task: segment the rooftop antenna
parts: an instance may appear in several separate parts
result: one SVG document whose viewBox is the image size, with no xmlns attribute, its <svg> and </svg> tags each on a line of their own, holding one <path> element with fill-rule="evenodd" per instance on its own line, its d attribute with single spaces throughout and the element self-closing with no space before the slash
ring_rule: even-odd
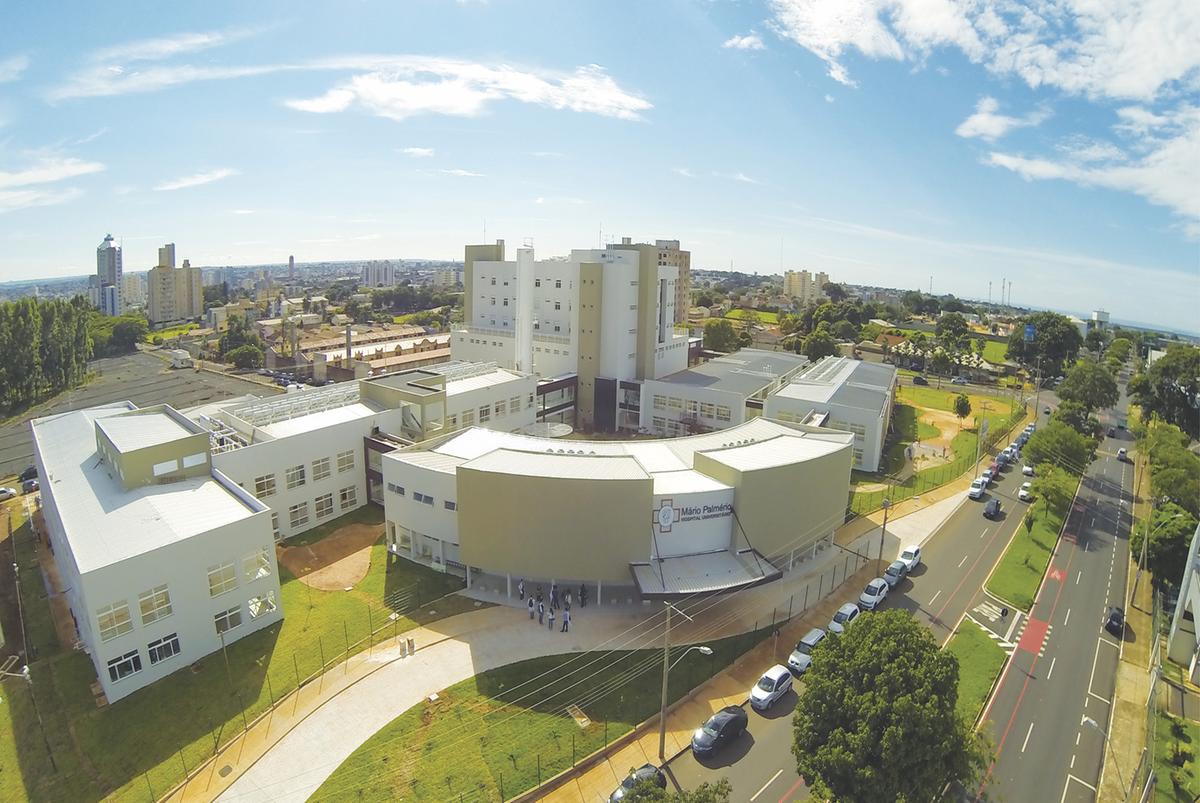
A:
<svg viewBox="0 0 1200 803">
<path fill-rule="evenodd" d="M 483 243 L 487 243 L 487 237 L 486 216 L 483 219 Z"/>
<path fill-rule="evenodd" d="M 932 296 L 933 277 L 934 276 L 930 275 L 929 282 L 929 292 Z"/>
</svg>

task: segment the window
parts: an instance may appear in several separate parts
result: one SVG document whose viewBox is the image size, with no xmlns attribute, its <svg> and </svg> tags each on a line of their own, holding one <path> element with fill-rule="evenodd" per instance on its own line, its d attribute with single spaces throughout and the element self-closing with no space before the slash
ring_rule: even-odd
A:
<svg viewBox="0 0 1200 803">
<path fill-rule="evenodd" d="M 306 481 L 305 474 L 305 466 L 303 464 L 287 468 L 285 474 L 287 488 L 292 489 L 304 485 Z"/>
<path fill-rule="evenodd" d="M 357 502 L 356 495 L 356 486 L 350 486 L 339 490 L 339 498 L 341 510 L 347 510 L 355 506 Z"/>
<path fill-rule="evenodd" d="M 666 419 L 663 417 L 656 416 L 652 418 L 652 426 L 655 431 L 661 432 L 665 429 L 666 423 Z"/>
<path fill-rule="evenodd" d="M 560 279 L 556 279 L 555 282 L 555 288 L 557 289 L 561 289 L 562 283 Z"/>
<path fill-rule="evenodd" d="M 520 396 L 513 396 L 509 401 L 509 408 L 511 412 L 516 412 L 520 411 L 521 407 L 521 403 Z"/>
<path fill-rule="evenodd" d="M 527 406 L 526 404 L 527 409 L 532 408 L 534 404 L 534 394 L 530 393 L 532 394 L 528 394 L 527 401 Z"/>
<path fill-rule="evenodd" d="M 177 634 L 171 634 L 151 642 L 147 645 L 150 663 L 153 665 L 179 654 L 181 651 L 180 643 Z"/>
<path fill-rule="evenodd" d="M 453 414 L 449 416 L 449 429 L 454 430 L 458 428 L 458 418 L 457 414 Z"/>
<path fill-rule="evenodd" d="M 506 401 L 502 400 L 498 400 L 495 404 L 495 415 L 498 417 L 502 416 L 506 414 Z"/>
<path fill-rule="evenodd" d="M 153 475 L 156 477 L 164 475 L 174 471 L 178 469 L 178 461 L 174 459 L 154 464 L 152 468 Z"/>
<path fill-rule="evenodd" d="M 139 606 L 142 624 L 147 625 L 171 615 L 173 611 L 167 585 L 161 585 L 139 595 Z"/>
<path fill-rule="evenodd" d="M 456 510 L 456 503 L 452 501 L 446 500 L 444 503 L 445 510 L 454 511 Z"/>
<path fill-rule="evenodd" d="M 698 402 L 695 400 L 686 400 L 686 411 L 695 416 L 698 412 Z"/>
<path fill-rule="evenodd" d="M 123 600 L 101 608 L 97 612 L 99 627 L 99 632 L 102 642 L 106 642 L 131 631 L 133 627 L 127 603 Z"/>
<path fill-rule="evenodd" d="M 325 479 L 331 475 L 331 469 L 330 458 L 324 457 L 312 462 L 312 479 L 315 482 Z"/>
<path fill-rule="evenodd" d="M 854 448 L 853 453 L 855 465 L 861 465 L 863 462 L 864 453 L 863 449 L 859 448 Z"/>
<path fill-rule="evenodd" d="M 464 428 L 473 426 L 475 423 L 475 412 L 472 410 L 462 412 L 462 423 Z"/>
<path fill-rule="evenodd" d="M 414 492 L 413 497 L 415 501 L 432 506 L 435 501 L 433 497 L 419 492 Z"/>
<path fill-rule="evenodd" d="M 182 464 L 183 468 L 189 468 L 205 464 L 207 463 L 207 453 L 195 453 L 197 454 L 187 455 L 182 460 Z"/>
<path fill-rule="evenodd" d="M 333 509 L 332 493 L 327 493 L 320 496 L 315 499 L 315 514 L 317 519 L 321 519 L 332 515 Z"/>
<path fill-rule="evenodd" d="M 214 615 L 214 622 L 217 634 L 222 634 L 239 626 L 242 622 L 242 617 L 240 605 L 239 605 Z"/>
<path fill-rule="evenodd" d="M 114 683 L 141 671 L 142 667 L 139 651 L 135 650 L 107 662 L 110 679 Z"/>
<path fill-rule="evenodd" d="M 496 285 L 496 278 L 492 277 L 494 278 L 491 278 L 491 285 L 494 286 Z"/>
<path fill-rule="evenodd" d="M 243 558 L 242 565 L 244 580 L 248 582 L 270 576 L 272 572 L 270 559 L 267 548 L 261 548 Z"/>
<path fill-rule="evenodd" d="M 387 483 L 387 487 L 390 492 L 395 493 L 401 496 L 405 496 L 405 488 L 394 483 Z"/>
<path fill-rule="evenodd" d="M 508 306 L 509 304 L 509 300 L 506 296 L 503 299 L 503 306 Z"/>
<path fill-rule="evenodd" d="M 678 410 L 683 410 L 683 399 L 676 397 L 668 397 L 668 405 L 669 409 Z"/>
<path fill-rule="evenodd" d="M 540 287 L 541 285 L 541 279 L 539 278 L 535 278 L 535 287 Z"/>
<path fill-rule="evenodd" d="M 715 406 L 713 403 L 701 402 L 700 407 L 700 416 L 711 419 L 715 417 Z"/>
<path fill-rule="evenodd" d="M 238 585 L 233 563 L 230 562 L 208 568 L 208 581 L 210 589 L 210 596 L 215 597 L 234 589 Z"/>
<path fill-rule="evenodd" d="M 653 409 L 660 410 L 665 410 L 667 406 L 667 400 L 665 396 L 659 395 L 653 395 Z"/>
<path fill-rule="evenodd" d="M 273 591 L 267 594 L 259 597 L 251 598 L 248 603 L 251 619 L 255 619 L 262 615 L 275 612 L 277 608 Z"/>
<path fill-rule="evenodd" d="M 353 449 L 348 451 L 342 452 L 337 455 L 337 469 L 339 473 L 349 471 L 354 469 L 355 462 Z"/>
<path fill-rule="evenodd" d="M 494 306 L 496 303 L 496 298 L 491 296 L 490 300 L 490 304 Z M 493 283 L 494 285 L 494 280 Z"/>
<path fill-rule="evenodd" d="M 479 408 L 479 421 L 481 424 L 490 420 L 491 414 L 491 405 L 484 405 Z"/>
<path fill-rule="evenodd" d="M 276 482 L 274 473 L 255 478 L 255 497 L 262 499 L 276 494 Z"/>
<path fill-rule="evenodd" d="M 308 508 L 308 502 L 303 502 L 293 505 L 289 509 L 289 518 L 291 526 L 294 528 L 302 526 L 308 523 L 309 519 Z"/>
<path fill-rule="evenodd" d="M 277 512 L 272 511 L 270 515 L 271 519 L 271 525 L 274 539 L 277 543 L 281 538 L 281 533 L 279 527 L 279 520 Z"/>
<path fill-rule="evenodd" d="M 554 309 L 556 310 L 560 310 L 561 308 L 561 302 L 556 300 L 554 303 Z"/>
</svg>

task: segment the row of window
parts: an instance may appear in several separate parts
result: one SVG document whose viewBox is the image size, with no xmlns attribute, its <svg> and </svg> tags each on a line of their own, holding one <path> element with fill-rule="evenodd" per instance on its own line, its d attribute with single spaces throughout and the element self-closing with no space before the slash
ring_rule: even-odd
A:
<svg viewBox="0 0 1200 803">
<path fill-rule="evenodd" d="M 140 651 L 135 649 L 123 655 L 108 661 L 107 666 L 110 681 L 114 683 L 143 670 Z M 150 664 L 155 665 L 180 653 L 181 649 L 178 634 L 173 633 L 150 642 L 146 646 Z"/>
<path fill-rule="evenodd" d="M 430 495 L 420 492 L 414 491 L 412 497 L 414 501 L 431 506 L 435 504 L 435 499 Z M 389 482 L 387 485 L 387 490 L 392 493 L 402 496 L 406 496 L 406 490 L 404 486 Z M 444 500 L 443 505 L 446 510 L 455 511 L 457 508 L 455 501 Z"/>
<path fill-rule="evenodd" d="M 277 492 L 276 475 L 272 473 L 256 477 L 254 481 L 254 493 L 257 498 L 262 499 L 273 495 Z M 307 468 L 304 463 L 285 469 L 285 486 L 289 490 L 305 485 L 307 480 Z M 318 482 L 331 476 L 331 458 L 323 457 L 312 461 L 311 466 L 312 482 Z M 353 470 L 355 466 L 355 453 L 353 449 L 336 454 L 337 473 L 342 473 Z"/>
<path fill-rule="evenodd" d="M 288 510 L 290 526 L 294 529 L 307 525 L 310 521 L 309 512 L 309 504 L 307 500 L 289 506 Z M 319 521 L 334 514 L 333 491 L 319 496 L 313 500 L 315 516 Z M 341 489 L 337 492 L 339 509 L 343 511 L 347 511 L 357 506 L 357 487 L 353 485 Z"/>
<path fill-rule="evenodd" d="M 715 405 L 709 402 L 699 402 L 695 400 L 686 400 L 675 397 L 668 397 L 660 395 L 654 395 L 652 400 L 653 410 L 679 410 L 702 417 L 727 422 L 731 420 L 731 407 L 724 405 Z"/>
<path fill-rule="evenodd" d="M 463 428 L 474 426 L 476 422 L 476 417 L 478 413 L 478 422 L 482 424 L 490 421 L 494 413 L 495 417 L 518 413 L 521 408 L 521 396 L 514 396 L 507 400 L 499 400 L 492 404 L 484 405 L 475 410 L 469 410 L 461 412 L 461 424 Z M 450 414 L 448 421 L 448 430 L 453 431 L 459 428 L 460 418 L 459 414 Z M 534 394 L 528 394 L 525 404 L 527 409 L 532 409 L 534 402 Z"/>
</svg>

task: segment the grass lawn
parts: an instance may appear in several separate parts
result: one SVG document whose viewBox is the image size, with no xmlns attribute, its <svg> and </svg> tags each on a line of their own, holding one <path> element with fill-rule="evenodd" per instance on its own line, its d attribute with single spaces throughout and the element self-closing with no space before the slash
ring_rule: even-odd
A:
<svg viewBox="0 0 1200 803">
<path fill-rule="evenodd" d="M 460 793 L 473 800 L 507 799 L 538 784 L 538 759 L 543 780 L 570 766 L 573 750 L 577 759 L 595 751 L 655 713 L 660 703 L 661 652 L 655 649 L 611 654 L 591 668 L 582 669 L 588 659 L 573 654 L 532 659 L 485 672 L 439 693 L 436 702 L 425 701 L 401 715 L 357 749 L 314 794 L 316 800 L 439 801 L 458 800 Z M 765 637 L 765 630 L 712 642 L 713 657 L 692 654 L 671 672 L 670 694 L 675 701 Z M 578 704 L 592 723 L 583 729 L 565 713 L 567 704 Z"/>
<path fill-rule="evenodd" d="M 86 655 L 57 647 L 39 582 L 22 583 L 27 629 L 41 652 L 31 668 L 46 731 L 60 771 L 50 774 L 45 749 L 23 684 L 6 682 L 0 712 L 0 800 L 96 800 L 110 795 L 121 800 L 145 801 L 150 795 L 161 796 L 183 778 L 184 766 L 195 767 L 243 726 L 243 708 L 248 722 L 310 674 L 344 657 L 347 643 L 365 650 L 369 608 L 375 628 L 388 621 L 381 599 L 394 591 L 420 584 L 420 599 L 427 602 L 463 586 L 459 579 L 401 561 L 387 569 L 385 547 L 380 542 L 372 548 L 372 564 L 366 577 L 349 592 L 321 592 L 298 582 L 281 567 L 283 622 L 234 642 L 228 646 L 229 673 L 219 651 L 106 708 L 96 709 L 88 687 L 96 675 Z M 435 606 L 406 611 L 395 625 L 400 632 L 425 622 L 475 608 L 473 600 L 457 596 L 440 599 Z M 23 578 L 33 576 L 28 554 L 20 550 Z M 378 642 L 392 636 L 390 626 L 376 636 Z M 8 764 L 15 749 L 17 765 Z"/>
<path fill-rule="evenodd" d="M 738 320 L 750 318 L 754 317 L 760 323 L 764 324 L 775 325 L 779 323 L 778 313 L 738 308 L 728 311 L 724 317 Z"/>
<path fill-rule="evenodd" d="M 1200 793 L 1200 767 L 1197 763 L 1197 751 L 1200 747 L 1200 724 L 1189 720 L 1174 717 L 1160 710 L 1155 725 L 1154 769 L 1158 779 L 1155 794 L 1155 801 L 1187 803 L 1195 800 Z"/>
<path fill-rule="evenodd" d="M 990 363 L 1001 365 L 1006 361 L 1007 343 L 988 340 L 984 344 L 983 358 Z"/>
<path fill-rule="evenodd" d="M 173 327 L 149 332 L 147 336 L 148 341 L 157 335 L 163 342 L 180 336 L 194 329 L 200 328 L 200 325 L 196 323 L 188 323 Z"/>
<path fill-rule="evenodd" d="M 987 588 L 991 593 L 1009 602 L 1024 611 L 1029 611 L 1063 525 L 1065 511 L 1050 511 L 1043 501 L 1039 500 L 1031 508 L 1034 518 L 1033 528 L 1029 529 L 1022 523 L 1004 555 L 988 581 Z"/>
<path fill-rule="evenodd" d="M 974 723 L 986 702 L 994 682 L 1002 668 L 1006 657 L 1003 649 L 974 622 L 964 619 L 947 644 L 946 649 L 957 658 L 959 665 L 957 712 L 968 723 Z"/>
</svg>

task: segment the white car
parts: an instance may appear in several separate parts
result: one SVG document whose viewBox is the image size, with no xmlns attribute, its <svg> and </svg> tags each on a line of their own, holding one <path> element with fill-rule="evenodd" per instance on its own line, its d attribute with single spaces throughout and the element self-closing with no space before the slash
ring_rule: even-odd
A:
<svg viewBox="0 0 1200 803">
<path fill-rule="evenodd" d="M 0 487 L 0 501 L 5 501 L 14 498 L 18 495 L 16 489 L 9 487 Z"/>
<path fill-rule="evenodd" d="M 979 478 L 984 479 L 985 487 L 991 483 L 994 478 L 994 472 L 989 468 L 982 471 Z"/>
<path fill-rule="evenodd" d="M 877 578 L 868 584 L 860 595 L 859 602 L 859 606 L 865 610 L 874 610 L 887 596 L 889 589 L 889 585 L 885 579 L 881 578 Z"/>
<path fill-rule="evenodd" d="M 1020 501 L 1029 502 L 1033 501 L 1032 483 L 1030 482 L 1023 483 L 1018 492 L 1018 498 Z"/>
<path fill-rule="evenodd" d="M 921 547 L 916 545 L 911 545 L 904 548 L 897 559 L 906 564 L 910 573 L 920 565 L 921 561 Z"/>
<path fill-rule="evenodd" d="M 849 625 L 860 615 L 861 611 L 859 607 L 853 603 L 846 603 L 839 608 L 829 623 L 828 628 L 831 632 L 842 634 Z"/>
<path fill-rule="evenodd" d="M 768 709 L 791 689 L 793 678 L 787 667 L 778 664 L 768 669 L 752 689 L 749 698 L 752 707 L 757 710 L 764 711 Z"/>
<path fill-rule="evenodd" d="M 799 675 L 803 675 L 811 664 L 813 651 L 826 636 L 826 632 L 819 628 L 813 628 L 797 643 L 796 647 L 787 660 L 788 667 Z"/>
<path fill-rule="evenodd" d="M 982 478 L 974 479 L 968 491 L 969 498 L 976 500 L 980 499 L 983 497 L 987 483 Z"/>
<path fill-rule="evenodd" d="M 1117 456 L 1118 461 L 1126 461 L 1128 457 L 1127 449 L 1123 447 L 1118 449 Z"/>
<path fill-rule="evenodd" d="M 1031 477 L 1035 475 L 1035 470 L 1033 466 L 1029 464 L 1025 464 L 1022 469 L 1022 474 L 1025 476 L 1029 476 Z"/>
</svg>

